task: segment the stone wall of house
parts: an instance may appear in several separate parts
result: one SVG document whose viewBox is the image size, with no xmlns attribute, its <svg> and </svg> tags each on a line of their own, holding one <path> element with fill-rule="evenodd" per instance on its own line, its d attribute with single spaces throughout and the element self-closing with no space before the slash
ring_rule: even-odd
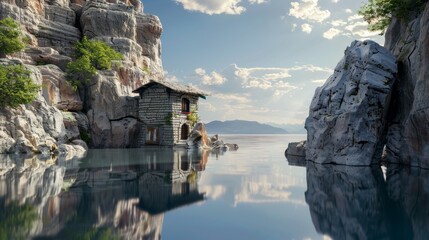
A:
<svg viewBox="0 0 429 240">
<path fill-rule="evenodd" d="M 173 131 L 174 139 L 179 140 L 180 140 L 181 134 L 181 128 L 183 124 L 188 124 L 189 126 L 189 133 L 192 129 L 191 123 L 187 120 L 188 114 L 183 114 L 182 111 L 182 98 L 186 98 L 189 100 L 190 104 L 190 111 L 198 111 L 198 96 L 180 93 L 175 92 L 171 94 L 172 105 L 173 115 L 172 123 L 173 121 Z"/>
<path fill-rule="evenodd" d="M 168 123 L 168 116 L 171 115 L 172 110 L 170 101 L 171 100 L 166 88 L 162 86 L 154 86 L 146 89 L 139 100 L 139 117 L 142 122 L 142 126 L 138 140 L 139 146 L 143 146 L 146 142 L 147 128 L 150 127 L 157 127 L 159 130 L 160 145 L 173 145 L 174 141 L 172 131 L 172 125 Z"/>
</svg>

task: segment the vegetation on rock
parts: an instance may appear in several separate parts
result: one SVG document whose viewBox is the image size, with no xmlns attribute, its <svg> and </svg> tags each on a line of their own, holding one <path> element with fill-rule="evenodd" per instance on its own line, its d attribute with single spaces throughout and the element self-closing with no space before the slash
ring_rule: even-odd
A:
<svg viewBox="0 0 429 240">
<path fill-rule="evenodd" d="M 187 117 L 188 121 L 190 121 L 191 127 L 194 127 L 199 120 L 200 120 L 198 114 L 196 110 L 192 110 L 190 114 Z"/>
<path fill-rule="evenodd" d="M 26 69 L 23 65 L 19 64 L 9 65 L 8 66 L 0 65 L 0 108 L 8 107 L 16 107 L 20 104 L 24 104 L 32 102 L 35 99 L 40 88 L 41 87 L 33 82 L 30 76 L 30 71 Z"/>
<path fill-rule="evenodd" d="M 372 31 L 382 31 L 382 34 L 390 23 L 393 16 L 397 17 L 401 19 L 407 18 L 411 12 L 415 12 L 420 10 L 422 6 L 422 0 L 368 0 L 368 3 L 361 7 L 358 13 L 363 16 L 364 19 L 369 25 L 368 29 Z"/>
<path fill-rule="evenodd" d="M 21 31 L 20 26 L 20 25 L 11 18 L 9 17 L 8 17 L 1 20 L 0 21 L 0 57 L 4 56 L 4 55 L 13 53 L 18 52 L 24 49 L 26 45 L 25 46 L 24 40 L 25 42 L 25 38 Z"/>
<path fill-rule="evenodd" d="M 105 43 L 101 41 L 95 40 L 89 40 L 84 36 L 81 42 L 77 42 L 74 47 L 74 51 L 73 56 L 75 61 L 68 63 L 66 73 L 67 78 L 75 89 L 82 84 L 88 83 L 91 78 L 97 73 L 97 70 L 106 70 L 111 69 L 112 65 L 112 61 L 119 60 L 123 60 L 123 55 L 115 50 Z"/>
</svg>

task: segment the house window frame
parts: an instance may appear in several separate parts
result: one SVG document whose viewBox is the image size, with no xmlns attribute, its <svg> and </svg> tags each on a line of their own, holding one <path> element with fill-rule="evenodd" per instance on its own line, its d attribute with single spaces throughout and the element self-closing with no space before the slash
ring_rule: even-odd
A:
<svg viewBox="0 0 429 240">
<path fill-rule="evenodd" d="M 191 102 L 188 97 L 183 97 L 181 103 L 181 113 L 184 114 L 190 114 L 190 108 Z"/>
</svg>

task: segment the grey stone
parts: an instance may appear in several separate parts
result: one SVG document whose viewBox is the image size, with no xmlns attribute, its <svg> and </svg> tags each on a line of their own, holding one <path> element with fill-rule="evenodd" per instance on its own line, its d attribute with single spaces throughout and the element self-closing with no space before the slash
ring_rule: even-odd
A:
<svg viewBox="0 0 429 240">
<path fill-rule="evenodd" d="M 386 33 L 386 40 L 385 45 L 394 55 L 398 59 L 399 65 L 398 81 L 393 93 L 392 100 L 393 98 L 392 107 L 390 114 L 387 147 L 388 161 L 392 163 L 399 163 L 426 168 L 429 168 L 429 127 L 428 123 L 429 115 L 429 81 L 429 73 L 428 69 L 429 63 L 429 47 L 428 43 L 429 29 L 429 3 L 425 3 L 424 7 L 422 12 L 406 19 L 393 19 Z"/>
<path fill-rule="evenodd" d="M 306 158 L 317 163 L 333 163 L 349 165 L 369 165 L 378 163 L 385 143 L 386 119 L 391 97 L 391 91 L 397 71 L 395 59 L 391 53 L 376 43 L 368 40 L 363 42 L 355 41 L 345 50 L 345 56 L 337 66 L 334 73 L 323 86 L 317 89 L 311 104 L 309 116 L 306 120 L 305 127 L 308 133 L 307 137 Z"/>
</svg>

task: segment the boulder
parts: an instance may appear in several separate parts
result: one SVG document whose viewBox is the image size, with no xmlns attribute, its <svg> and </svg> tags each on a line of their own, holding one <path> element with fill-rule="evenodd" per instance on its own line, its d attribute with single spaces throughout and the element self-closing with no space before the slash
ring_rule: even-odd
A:
<svg viewBox="0 0 429 240">
<path fill-rule="evenodd" d="M 404 19 L 393 18 L 391 23 L 386 33 L 386 38 L 385 45 L 393 54 L 398 59 L 399 65 L 398 81 L 394 89 L 392 99 L 392 106 L 388 125 L 389 125 L 387 148 L 388 161 L 392 163 L 398 163 L 421 167 L 425 168 L 429 168 L 429 127 L 428 123 L 429 115 L 429 80 L 429 71 L 427 66 L 429 65 L 429 25 L 427 24 L 429 20 L 429 3 L 425 3 L 423 10 L 420 14 Z"/>
<path fill-rule="evenodd" d="M 225 144 L 223 140 L 219 138 L 219 135 L 215 135 L 210 138 L 208 137 L 204 123 L 199 122 L 195 125 L 188 138 L 187 143 L 188 148 L 195 149 L 206 149 L 218 151 L 226 151 L 230 150 L 234 151 L 239 149 L 237 148 L 239 148 L 237 144 L 226 143 Z"/>
<path fill-rule="evenodd" d="M 306 161 L 305 157 L 306 157 L 305 153 L 306 149 L 306 141 L 303 141 L 299 142 L 292 142 L 288 144 L 288 147 L 285 152 L 285 157 L 287 158 L 289 165 L 302 166 L 306 166 Z"/>
<path fill-rule="evenodd" d="M 350 165 L 369 165 L 379 163 L 385 142 L 387 115 L 391 98 L 392 87 L 395 81 L 397 70 L 396 60 L 390 52 L 373 41 L 355 41 L 346 49 L 344 57 L 337 66 L 333 75 L 328 79 L 324 85 L 316 90 L 305 125 L 308 133 L 307 138 L 306 158 L 317 163 L 332 163 Z"/>
<path fill-rule="evenodd" d="M 188 138 L 187 143 L 188 147 L 193 148 L 204 149 L 208 149 L 212 147 L 212 143 L 208 137 L 205 126 L 203 123 L 200 122 L 195 125 Z"/>
</svg>

